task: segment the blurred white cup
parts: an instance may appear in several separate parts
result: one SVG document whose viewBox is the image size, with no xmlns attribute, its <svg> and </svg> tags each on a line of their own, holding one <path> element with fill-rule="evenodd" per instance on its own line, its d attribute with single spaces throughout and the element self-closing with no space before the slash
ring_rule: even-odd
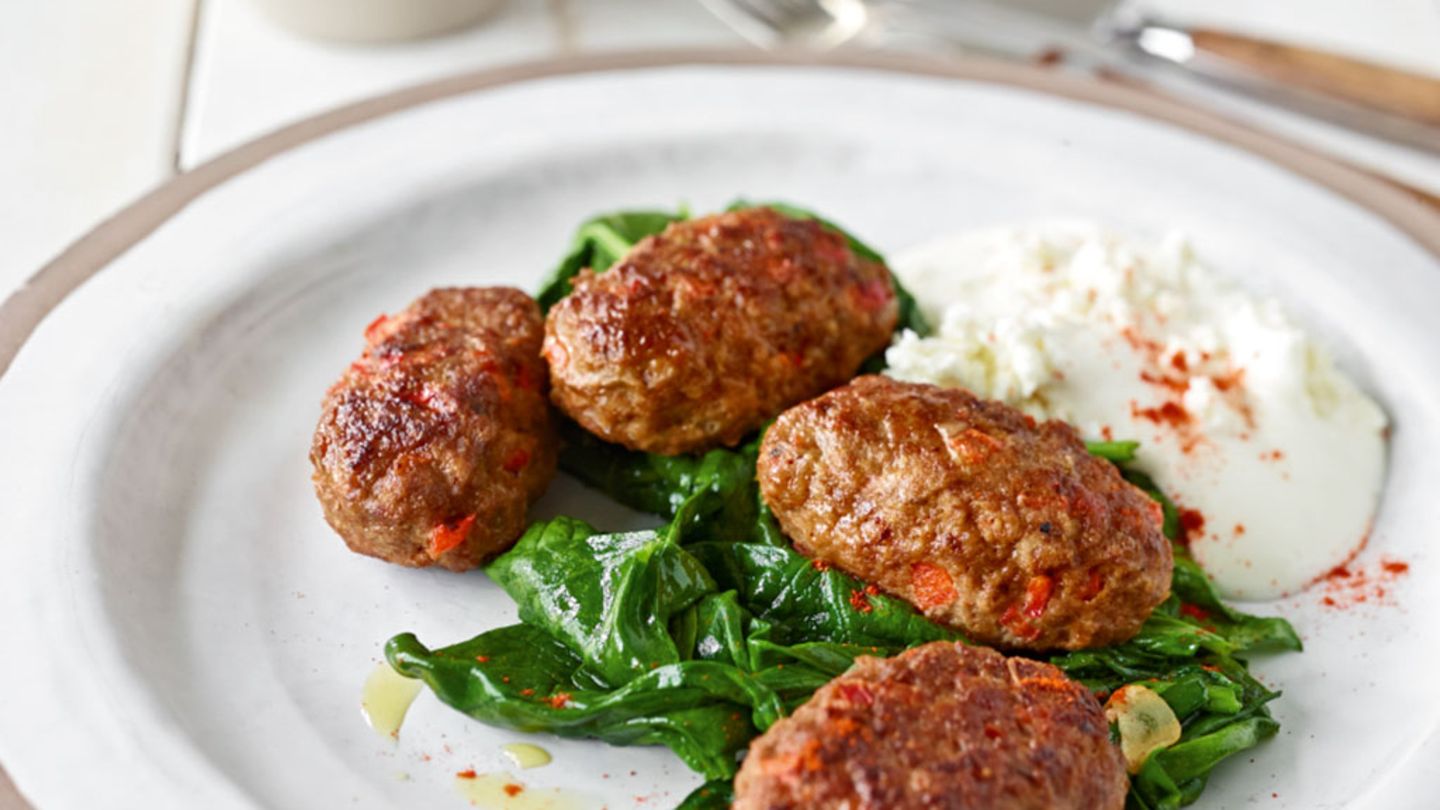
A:
<svg viewBox="0 0 1440 810">
<path fill-rule="evenodd" d="M 280 24 L 304 36 L 320 39 L 350 42 L 381 42 L 423 38 L 448 32 L 473 24 L 496 9 L 504 0 L 253 0 L 265 14 Z"/>
</svg>

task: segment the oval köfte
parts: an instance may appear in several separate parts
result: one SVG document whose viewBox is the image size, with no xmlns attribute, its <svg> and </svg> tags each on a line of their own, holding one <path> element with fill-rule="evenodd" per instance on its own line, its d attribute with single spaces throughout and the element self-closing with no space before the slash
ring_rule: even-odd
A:
<svg viewBox="0 0 1440 810">
<path fill-rule="evenodd" d="M 573 280 L 573 291 L 548 312 L 544 352 L 550 366 L 553 402 L 574 420 L 600 438 L 637 450 L 668 455 L 733 445 L 787 407 L 838 385 L 853 376 L 865 359 L 886 347 L 898 317 L 898 303 L 886 266 L 857 256 L 844 236 L 816 221 L 786 216 L 768 208 L 752 208 L 675 223 L 660 234 L 643 240 L 608 271 L 582 273 Z"/>
<path fill-rule="evenodd" d="M 969 810 L 1121 810 L 1129 785 L 1122 755 L 1110 741 L 1108 725 L 1096 697 L 1052 665 L 953 642 L 933 642 L 888 659 L 860 657 L 850 669 L 816 692 L 809 701 L 753 742 L 736 779 L 735 810 L 899 810 L 942 807 Z"/>
<path fill-rule="evenodd" d="M 546 369 L 539 355 L 544 326 L 538 307 L 528 295 L 512 288 L 466 288 L 433 290 L 396 315 L 377 319 L 366 331 L 366 350 L 327 393 L 312 445 L 313 482 L 327 521 L 354 551 L 410 567 L 437 565 L 457 571 L 473 568 L 510 547 L 525 529 L 528 506 L 542 494 L 555 472 L 558 443 L 546 396 Z"/>
<path fill-rule="evenodd" d="M 757 467 L 762 496 L 797 549 L 911 602 L 928 617 L 959 629 L 978 642 L 1012 649 L 1076 649 L 1121 643 L 1133 636 L 1169 591 L 1173 549 L 1162 533 L 1160 507 L 1122 477 L 1111 463 L 1090 456 L 1072 427 L 1056 421 L 1039 423 L 1003 403 L 979 399 L 967 391 L 867 376 L 785 412 L 765 434 Z"/>
</svg>

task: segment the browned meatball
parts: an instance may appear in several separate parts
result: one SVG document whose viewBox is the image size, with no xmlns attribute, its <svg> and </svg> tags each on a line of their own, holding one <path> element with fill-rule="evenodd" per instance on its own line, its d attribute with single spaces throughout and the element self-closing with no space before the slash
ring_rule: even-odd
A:
<svg viewBox="0 0 1440 810">
<path fill-rule="evenodd" d="M 579 274 L 569 295 L 548 312 L 544 353 L 550 364 L 553 402 L 580 424 L 603 439 L 650 453 L 675 454 L 734 444 L 785 408 L 850 379 L 866 358 L 886 346 L 899 312 L 886 266 L 857 257 L 841 235 L 811 220 L 791 218 L 761 207 L 672 224 L 661 234 L 644 240 L 607 272 Z"/>
<path fill-rule="evenodd" d="M 1118 810 L 1124 806 L 1128 785 L 1123 757 L 1109 741 L 1108 725 L 1096 697 L 1051 665 L 952 642 L 933 642 L 888 659 L 862 657 L 845 673 L 817 691 L 808 702 L 753 742 L 736 780 L 734 810 L 894 810 L 943 808 L 989 810 Z"/>
<path fill-rule="evenodd" d="M 539 354 L 543 328 L 538 306 L 526 293 L 510 288 L 434 289 L 398 315 L 377 319 L 366 331 L 366 351 L 328 392 L 311 449 L 314 485 L 328 522 L 354 551 L 412 567 L 438 565 L 454 570 L 471 569 L 510 547 L 523 531 L 528 507 L 544 490 L 556 470 L 557 440 L 546 396 L 546 371 Z"/>
<path fill-rule="evenodd" d="M 956 627 L 980 643 L 1026 649 L 1075 649 L 1115 644 L 1129 639 L 1170 591 L 1172 548 L 1162 533 L 1160 507 L 1121 477 L 1112 464 L 1089 455 L 1072 427 L 1058 421 L 1039 423 L 1003 403 L 982 400 L 967 391 L 868 376 L 784 413 L 765 436 L 757 465 L 762 495 L 799 551 L 830 563 L 914 604 L 931 619 Z"/>
</svg>

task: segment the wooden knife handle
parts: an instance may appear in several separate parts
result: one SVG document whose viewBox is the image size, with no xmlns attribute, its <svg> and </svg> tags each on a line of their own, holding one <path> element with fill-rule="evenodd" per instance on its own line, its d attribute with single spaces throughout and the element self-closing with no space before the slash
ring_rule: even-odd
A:
<svg viewBox="0 0 1440 810">
<path fill-rule="evenodd" d="M 1430 77 L 1326 52 L 1207 29 L 1192 29 L 1188 31 L 1197 56 L 1220 59 L 1249 69 L 1281 84 L 1296 86 L 1370 108 L 1430 125 L 1440 127 L 1440 79 Z"/>
</svg>

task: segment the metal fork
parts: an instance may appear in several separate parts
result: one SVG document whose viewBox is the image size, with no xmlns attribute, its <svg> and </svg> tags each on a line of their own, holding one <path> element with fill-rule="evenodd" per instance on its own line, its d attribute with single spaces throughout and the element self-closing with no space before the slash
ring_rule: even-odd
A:
<svg viewBox="0 0 1440 810">
<path fill-rule="evenodd" d="M 1174 28 L 1135 15 L 1117 14 L 1112 0 L 701 0 L 704 5 L 748 39 L 761 47 L 793 46 L 824 50 L 847 46 L 918 51 L 940 54 L 959 52 L 1008 59 L 1032 60 L 1061 53 L 1068 68 L 1169 87 L 1195 80 L 1401 144 L 1440 154 L 1440 80 L 1318 51 L 1220 32 Z M 1217 44 L 1230 43 L 1230 62 Z M 1249 54 L 1249 61 L 1234 58 L 1234 52 Z"/>
<path fill-rule="evenodd" d="M 1113 61 L 1116 54 L 1070 27 L 1025 9 L 1002 4 L 925 0 L 700 0 L 704 6 L 752 43 L 765 48 L 795 46 L 824 51 L 849 45 L 973 53 L 1012 58 L 1034 47 L 1038 36 L 1066 48 L 1072 57 L 1084 56 L 1094 60 Z M 1104 0 L 1086 0 L 1080 4 L 1095 10 L 1106 4 Z"/>
<path fill-rule="evenodd" d="M 835 48 L 853 40 L 872 23 L 870 10 L 864 0 L 701 0 L 702 4 L 753 44 L 766 48 L 789 44 L 821 49 Z"/>
</svg>

